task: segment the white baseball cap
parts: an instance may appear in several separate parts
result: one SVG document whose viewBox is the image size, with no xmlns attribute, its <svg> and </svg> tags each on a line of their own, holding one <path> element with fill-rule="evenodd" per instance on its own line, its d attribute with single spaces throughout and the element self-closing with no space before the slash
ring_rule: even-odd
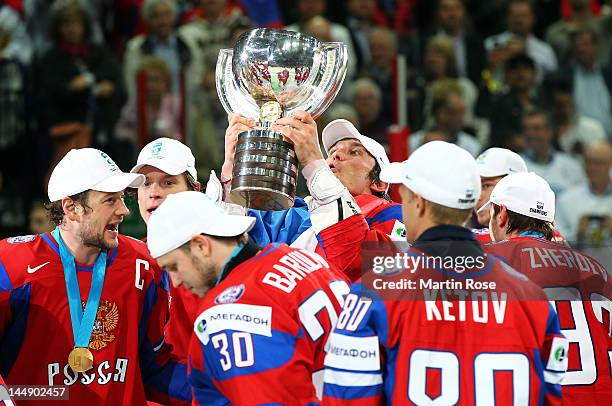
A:
<svg viewBox="0 0 612 406">
<path fill-rule="evenodd" d="M 383 146 L 372 138 L 362 135 L 355 127 L 352 123 L 344 119 L 336 119 L 329 123 L 322 131 L 322 138 L 324 149 L 328 155 L 331 148 L 339 141 L 345 139 L 355 139 L 359 141 L 368 152 L 374 157 L 381 168 L 389 164 L 389 159 Z"/>
<path fill-rule="evenodd" d="M 112 193 L 121 191 L 129 187 L 139 187 L 144 184 L 145 178 L 142 174 L 124 173 L 107 154 L 97 149 L 91 148 L 71 149 L 55 167 L 52 172 L 48 184 L 48 196 L 51 203 L 88 190 L 93 190 Z"/>
<path fill-rule="evenodd" d="M 255 218 L 248 216 L 226 214 L 220 206 L 203 193 L 194 191 L 187 191 L 169 195 L 165 200 L 152 214 L 147 225 L 147 243 L 151 254 L 155 259 L 187 243 L 193 236 L 201 234 L 223 237 L 237 236 L 250 230 L 254 226 Z"/>
<path fill-rule="evenodd" d="M 476 159 L 481 177 L 495 177 L 508 175 L 512 173 L 520 173 L 529 171 L 525 162 L 520 155 L 508 149 L 493 147 L 495 148 L 490 148 L 481 153 Z"/>
<path fill-rule="evenodd" d="M 460 209 L 469 209 L 475 206 L 481 191 L 481 184 L 476 163 L 470 153 L 454 144 L 442 141 L 431 141 L 416 149 L 407 160 L 401 163 L 393 163 L 383 168 L 380 175 L 382 181 L 392 183 L 402 183 L 413 192 L 420 195 L 428 201 L 439 204 L 446 207 Z"/>
<path fill-rule="evenodd" d="M 499 181 L 495 186 L 491 193 L 490 200 L 477 211 L 479 213 L 489 209 L 491 204 L 502 205 L 506 206 L 508 210 L 519 214 L 548 222 L 554 221 L 555 207 L 555 195 L 546 180 L 532 172 L 522 173 L 510 174 Z"/>
<path fill-rule="evenodd" d="M 197 171 L 195 167 L 195 159 L 190 148 L 179 141 L 171 138 L 162 137 L 154 140 L 147 144 L 141 151 L 138 156 L 137 163 L 130 172 L 137 173 L 143 166 L 148 165 L 152 166 L 170 175 L 178 175 L 187 172 L 197 181 Z"/>
</svg>

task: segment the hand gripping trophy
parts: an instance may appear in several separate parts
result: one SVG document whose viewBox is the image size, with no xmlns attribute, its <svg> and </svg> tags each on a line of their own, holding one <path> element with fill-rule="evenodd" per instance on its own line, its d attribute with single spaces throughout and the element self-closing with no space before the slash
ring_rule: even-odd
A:
<svg viewBox="0 0 612 406">
<path fill-rule="evenodd" d="M 234 202 L 250 208 L 265 210 L 283 210 L 293 206 L 298 174 L 298 161 L 292 144 L 284 140 L 282 134 L 273 131 L 270 127 L 278 118 L 291 115 L 295 110 L 305 110 L 315 118 L 321 115 L 337 95 L 346 74 L 347 52 L 345 44 L 333 42 L 320 42 L 316 38 L 289 31 L 265 29 L 256 29 L 241 35 L 233 49 L 221 49 L 216 68 L 216 85 L 220 101 L 228 113 L 236 113 L 259 122 L 259 128 L 239 133 L 231 189 L 231 197 Z"/>
</svg>

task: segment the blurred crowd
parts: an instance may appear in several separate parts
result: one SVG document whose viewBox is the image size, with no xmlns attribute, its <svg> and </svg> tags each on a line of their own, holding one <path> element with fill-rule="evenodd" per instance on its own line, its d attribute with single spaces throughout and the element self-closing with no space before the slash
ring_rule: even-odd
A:
<svg viewBox="0 0 612 406">
<path fill-rule="evenodd" d="M 346 80 L 337 99 L 318 121 L 320 130 L 331 119 L 350 119 L 362 133 L 388 145 L 387 132 L 392 124 L 405 124 L 410 128 L 409 151 L 435 138 L 455 143 L 475 156 L 491 145 L 509 148 L 521 154 L 530 168 L 548 181 L 558 197 L 558 227 L 570 240 L 610 238 L 612 223 L 612 65 L 612 1 L 595 0 L 155 0 L 0 0 L 0 237 L 26 231 L 39 232 L 47 228 L 42 201 L 49 171 L 71 148 L 93 146 L 106 151 L 126 171 L 132 166 L 141 147 L 154 138 L 164 136 L 179 139 L 192 147 L 203 183 L 211 169 L 221 168 L 227 115 L 218 100 L 214 77 L 218 50 L 232 46 L 241 34 L 255 27 L 284 28 L 305 33 L 326 41 L 341 41 L 347 45 L 349 60 Z M 394 76 L 396 56 L 404 56 L 407 67 L 403 81 Z M 405 95 L 406 112 L 398 112 L 397 95 Z M 398 92 L 397 83 L 405 83 L 405 92 Z M 404 113 L 408 122 L 397 122 Z"/>
</svg>

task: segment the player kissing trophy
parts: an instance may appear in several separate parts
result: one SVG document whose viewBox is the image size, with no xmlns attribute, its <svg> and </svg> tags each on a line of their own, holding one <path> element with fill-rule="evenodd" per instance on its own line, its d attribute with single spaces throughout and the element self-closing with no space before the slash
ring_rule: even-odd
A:
<svg viewBox="0 0 612 406">
<path fill-rule="evenodd" d="M 272 130 L 271 126 L 280 117 L 291 116 L 295 110 L 304 110 L 311 114 L 315 119 L 323 113 L 337 95 L 346 74 L 347 58 L 346 45 L 336 42 L 321 42 L 315 38 L 291 31 L 264 29 L 255 29 L 241 35 L 233 49 L 222 49 L 219 54 L 216 70 L 216 87 L 221 102 L 228 114 L 236 113 L 259 122 L 258 128 L 240 133 L 236 148 L 230 198 L 236 203 L 246 207 L 263 210 L 283 210 L 293 206 L 298 174 L 298 161 L 292 144 L 283 139 L 283 135 Z"/>
</svg>

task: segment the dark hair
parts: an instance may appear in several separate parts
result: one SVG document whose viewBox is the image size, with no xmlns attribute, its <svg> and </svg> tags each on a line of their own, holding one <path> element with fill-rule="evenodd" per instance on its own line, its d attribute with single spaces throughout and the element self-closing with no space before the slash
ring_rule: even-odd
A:
<svg viewBox="0 0 612 406">
<path fill-rule="evenodd" d="M 199 183 L 190 173 L 186 172 L 184 173 L 186 181 L 190 191 L 199 191 L 200 184 Z"/>
<path fill-rule="evenodd" d="M 378 185 L 380 185 L 382 182 L 380 178 L 381 168 L 378 162 L 376 161 L 375 160 L 375 164 L 371 171 L 369 172 L 368 177 L 372 182 Z M 389 194 L 385 191 L 381 192 L 372 192 L 372 194 L 380 198 L 386 199 L 387 200 L 391 200 Z"/>
<path fill-rule="evenodd" d="M 88 41 L 91 37 L 92 31 L 90 18 L 86 10 L 81 7 L 78 1 L 71 0 L 57 1 L 52 9 L 49 26 L 49 31 L 51 36 L 55 41 L 59 41 L 61 38 L 61 28 L 65 21 L 70 17 L 76 16 L 80 18 L 83 24 L 84 33 L 82 38 Z"/>
<path fill-rule="evenodd" d="M 572 94 L 574 89 L 573 83 L 573 79 L 570 75 L 557 73 L 549 75 L 545 78 L 543 85 L 544 90 L 551 96 L 557 92 L 568 93 Z"/>
<path fill-rule="evenodd" d="M 552 240 L 553 236 L 553 229 L 550 223 L 543 220 L 540 220 L 520 214 L 514 212 L 510 210 L 507 210 L 508 216 L 508 224 L 507 233 L 516 232 L 533 231 L 542 233 L 547 240 Z M 499 205 L 493 204 L 494 212 L 494 217 L 500 214 L 501 209 Z"/>
<path fill-rule="evenodd" d="M 528 4 L 533 12 L 534 10 L 534 5 L 532 0 L 509 0 L 507 4 L 507 10 L 509 10 L 510 6 L 514 4 Z"/>
<path fill-rule="evenodd" d="M 514 70 L 521 67 L 527 67 L 535 71 L 535 64 L 532 58 L 525 53 L 521 52 L 513 56 L 507 60 L 505 66 L 506 70 Z"/>
<path fill-rule="evenodd" d="M 49 219 L 54 225 L 59 226 L 63 222 L 64 214 L 65 214 L 62 205 L 62 199 L 45 205 L 45 207 L 48 211 Z M 72 200 L 77 204 L 81 205 L 85 210 L 86 212 L 93 209 L 87 204 L 89 193 L 89 191 L 85 191 L 69 197 Z"/>
<path fill-rule="evenodd" d="M 527 118 L 536 116 L 540 116 L 544 117 L 545 123 L 548 128 L 552 128 L 553 126 L 553 121 L 551 117 L 549 112 L 540 108 L 538 108 L 534 107 L 534 108 L 529 109 L 523 113 L 522 118 Z"/>
</svg>

